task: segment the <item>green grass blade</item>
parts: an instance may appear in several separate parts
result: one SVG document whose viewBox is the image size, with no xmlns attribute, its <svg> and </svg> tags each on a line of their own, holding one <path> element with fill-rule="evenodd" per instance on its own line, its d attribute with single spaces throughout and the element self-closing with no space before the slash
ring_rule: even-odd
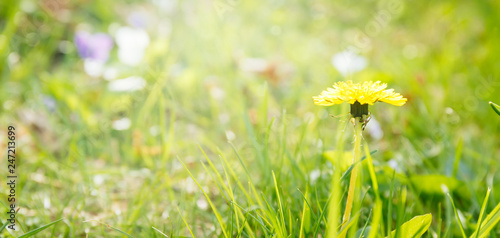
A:
<svg viewBox="0 0 500 238">
<path fill-rule="evenodd" d="M 221 151 L 218 148 L 217 150 L 220 155 L 219 158 L 221 161 L 227 183 L 227 187 L 223 180 L 221 175 L 217 172 L 211 161 L 210 162 L 211 165 L 213 169 L 217 174 L 224 188 L 230 197 L 232 202 L 234 202 L 234 193 L 232 188 L 231 181 L 229 174 L 228 175 L 229 164 L 226 163 Z M 239 219 L 241 218 L 245 220 L 244 226 L 248 233 L 248 236 L 253 238 L 255 235 L 249 224 L 245 221 L 247 221 L 246 217 L 244 217 L 240 210 L 234 209 L 234 213 L 236 216 L 236 224 L 238 228 L 239 226 Z M 235 178 L 236 181 L 239 178 Z M 206 156 L 207 158 L 208 160 L 208 156 Z"/>
<path fill-rule="evenodd" d="M 282 231 L 281 224 L 279 220 L 278 215 L 267 199 L 263 193 L 261 193 L 261 195 L 264 199 L 265 202 L 268 208 L 269 213 L 268 215 L 270 219 L 270 221 L 269 223 L 275 233 L 274 235 L 273 233 L 273 237 L 280 237 L 282 236 L 281 231 Z"/>
<path fill-rule="evenodd" d="M 234 201 L 234 194 L 232 188 L 230 177 L 225 167 L 230 165 L 225 164 L 222 158 L 222 156 L 219 156 L 221 161 L 227 183 L 226 189 L 231 199 L 231 201 Z M 239 221 L 238 210 L 233 209 L 235 210 L 233 211 L 236 216 L 236 226 L 239 227 Z M 245 223 L 244 222 L 246 228 L 248 228 L 249 232 L 252 232 L 251 238 L 252 237 L 254 237 L 253 233 L 248 225 Z M 231 221 L 231 235 L 233 234 L 232 230 L 233 230 L 232 220 Z M 233 215 L 231 212 L 231 220 L 232 218 L 233 220 Z M 234 208 L 234 206 L 230 206 L 233 208 Z M 247 220 L 245 217 L 245 221 Z M 224 183 L 224 181 L 221 182 Z"/>
<path fill-rule="evenodd" d="M 316 218 L 316 214 L 312 212 L 312 209 L 307 199 L 306 198 L 306 197 L 298 188 L 297 189 L 302 196 L 305 202 L 314 216 L 315 220 Z M 306 191 L 306 195 L 308 194 L 307 189 Z"/>
<path fill-rule="evenodd" d="M 375 210 L 373 214 L 373 218 L 371 223 L 370 225 L 371 227 L 370 232 L 368 235 L 369 238 L 374 238 L 378 233 L 377 231 L 379 227 L 380 222 L 382 215 L 382 202 L 380 198 L 378 183 L 375 172 L 373 164 L 371 154 L 373 154 L 369 152 L 369 148 L 367 142 L 365 141 L 364 145 L 365 154 L 367 159 L 370 178 L 372 181 L 372 185 L 374 190 L 375 196 Z"/>
<path fill-rule="evenodd" d="M 229 204 L 229 200 L 226 196 L 223 190 L 219 185 L 219 183 L 214 177 L 210 171 L 208 169 L 203 163 L 201 163 L 206 172 L 208 173 L 211 178 L 214 182 L 216 186 L 220 192 L 227 204 L 228 202 Z"/>
<path fill-rule="evenodd" d="M 55 224 L 64 219 L 65 218 L 62 218 L 55 221 L 41 227 L 37 228 L 22 235 L 17 238 L 22 238 L 34 236 L 36 234 L 46 229 Z"/>
<path fill-rule="evenodd" d="M 378 197 L 377 196 L 375 203 L 375 209 L 373 219 L 370 225 L 371 227 L 370 232 L 368 236 L 368 238 L 373 238 L 377 237 L 378 233 L 379 226 L 382 216 L 382 208 L 383 204 L 381 199 Z"/>
<path fill-rule="evenodd" d="M 178 207 L 177 206 L 177 210 L 182 219 L 189 231 L 193 238 L 195 237 L 195 236 L 192 231 L 189 225 L 182 214 Z"/>
<path fill-rule="evenodd" d="M 292 172 L 296 172 L 298 174 L 297 178 L 298 178 L 305 182 L 307 176 L 304 173 L 300 168 L 296 160 L 286 148 L 284 153 L 285 153 L 288 160 L 292 166 Z"/>
<path fill-rule="evenodd" d="M 245 228 L 245 224 L 247 224 L 247 219 L 248 217 L 246 216 L 244 217 L 245 219 L 242 226 L 238 228 L 237 238 L 240 237 L 242 233 L 244 228 Z M 248 212 L 247 215 L 249 214 Z"/>
<path fill-rule="evenodd" d="M 321 211 L 321 215 L 320 216 L 317 220 L 315 227 L 314 237 L 318 237 L 318 232 L 321 222 L 322 219 L 324 219 L 327 207 L 329 204 L 333 196 L 333 194 L 331 194 L 328 199 L 323 208 Z M 326 220 L 325 219 L 325 224 L 328 224 Z M 325 235 L 321 236 L 324 237 L 324 236 Z"/>
<path fill-rule="evenodd" d="M 227 233 L 226 232 L 226 228 L 221 216 L 214 204 L 212 202 L 210 198 L 199 183 L 192 174 L 185 164 L 179 159 L 178 159 L 187 171 L 191 177 L 195 182 L 201 190 L 205 196 L 211 207 L 218 221 L 224 235 L 224 237 L 228 237 Z"/>
<path fill-rule="evenodd" d="M 221 189 L 218 184 L 219 183 L 220 183 L 223 189 L 227 192 L 229 196 L 232 196 L 232 192 L 230 190 L 226 185 L 221 175 L 217 170 L 212 162 L 205 152 L 201 146 L 199 146 L 200 151 L 202 152 L 208 163 L 217 177 L 217 178 L 219 182 L 218 183 L 215 179 L 207 169 L 208 168 L 205 168 L 210 175 L 214 181 L 227 202 L 228 200 L 225 195 L 225 194 Z M 203 167 L 205 167 L 204 164 Z"/>
<path fill-rule="evenodd" d="M 152 226 L 153 229 L 159 233 L 163 235 L 163 236 L 168 238 L 168 235 L 164 234 L 163 232 L 156 228 Z"/>
<path fill-rule="evenodd" d="M 247 210 L 242 207 L 236 203 L 234 202 L 231 203 L 240 209 L 245 212 L 245 216 L 247 215 L 253 218 L 258 223 L 268 232 L 270 233 L 271 232 L 262 221 L 263 220 L 260 220 L 251 214 L 250 211 Z"/>
<path fill-rule="evenodd" d="M 486 217 L 483 222 L 484 225 L 482 225 L 478 237 L 481 238 L 487 237 L 489 233 L 492 229 L 496 227 L 497 224 L 500 220 L 500 202 Z M 471 237 L 471 238 L 476 237 L 474 233 Z"/>
<path fill-rule="evenodd" d="M 448 192 L 447 196 L 448 196 L 450 200 L 455 213 L 457 222 L 460 228 L 463 238 L 466 238 L 467 237 L 465 233 L 464 229 L 460 220 L 458 212 L 456 208 L 453 200 L 450 194 Z"/>
<path fill-rule="evenodd" d="M 336 166 L 333 172 L 332 179 L 330 183 L 332 196 L 331 202 L 330 200 L 331 205 L 328 206 L 328 220 L 327 229 L 326 233 L 327 237 L 337 237 L 338 233 L 339 222 L 341 221 L 342 206 L 341 202 L 342 198 L 342 194 L 341 177 L 342 176 L 340 166 L 341 162 L 344 152 L 344 140 L 345 130 L 337 130 L 336 137 L 336 147 L 334 161 Z M 347 107 L 347 105 L 341 107 Z"/>
<path fill-rule="evenodd" d="M 387 218 L 387 233 L 388 233 L 390 238 L 392 237 L 391 229 L 392 219 L 392 210 L 393 192 L 394 186 L 395 170 L 393 170 L 393 173 L 391 181 L 390 193 L 388 201 Z"/>
<path fill-rule="evenodd" d="M 438 203 L 438 211 L 437 209 L 438 213 L 437 217 L 438 221 L 438 224 L 436 234 L 437 232 L 437 237 L 442 237 L 441 235 L 442 223 L 441 206 L 442 206 L 441 203 Z"/>
<path fill-rule="evenodd" d="M 406 219 L 406 206 L 407 190 L 406 186 L 403 186 L 400 191 L 400 197 L 399 201 L 401 201 L 398 203 L 397 210 L 396 227 L 400 227 L 405 219 Z M 401 237 L 399 233 L 398 234 L 399 230 L 397 230 L 395 236 L 396 237 L 398 238 Z"/>
<path fill-rule="evenodd" d="M 231 143 L 228 144 L 230 144 L 240 163 L 244 170 L 246 175 L 249 182 L 249 187 L 250 185 L 251 190 L 254 194 L 254 198 L 257 200 L 257 204 L 263 209 L 265 208 L 264 204 L 257 192 L 254 184 L 252 180 L 252 178 L 245 165 L 235 146 Z M 253 201 L 252 200 L 248 193 L 246 193 L 245 189 L 241 183 L 239 182 L 238 177 L 234 171 L 231 167 L 228 167 L 229 171 L 233 177 L 237 182 L 238 186 L 240 187 L 247 197 L 249 201 Z M 228 164 L 227 160 L 222 156 L 223 159 L 226 164 Z"/>
<path fill-rule="evenodd" d="M 234 210 L 234 205 L 231 201 L 230 211 L 231 217 L 230 228 L 231 226 L 230 233 L 232 237 L 234 233 L 233 232 L 234 225 L 232 224 L 234 224 L 233 221 L 233 212 L 235 209 Z M 238 227 L 238 224 L 237 225 Z"/>
<path fill-rule="evenodd" d="M 250 201 L 252 201 L 252 199 L 250 195 L 245 189 L 245 188 L 238 178 L 238 177 L 235 171 L 229 166 L 226 168 L 228 169 L 231 176 L 235 179 L 236 183 L 241 190 L 242 190 L 245 195 L 246 198 Z M 236 152 L 236 148 L 231 144 L 230 144 L 232 147 L 237 156 L 245 170 L 246 172 L 246 168 L 245 166 L 241 160 L 237 151 Z M 221 157 L 224 162 L 224 164 L 228 164 L 228 162 L 227 160 L 221 152 Z M 247 178 L 248 178 L 250 182 L 249 182 L 253 188 L 253 184 L 251 182 L 250 178 L 251 178 L 249 174 L 247 174 Z M 261 203 L 260 202 L 260 197 L 259 199 L 256 195 L 258 203 L 261 207 L 263 207 Z"/>
<path fill-rule="evenodd" d="M 358 218 L 360 214 L 359 212 L 351 218 L 339 232 L 339 237 L 345 237 L 347 232 L 352 225 L 354 225 L 355 222 L 353 221 L 357 221 L 357 217 Z"/>
<path fill-rule="evenodd" d="M 341 181 L 345 180 L 346 179 L 347 179 L 354 167 L 357 163 L 361 163 L 363 161 L 368 157 L 366 156 L 362 156 L 360 160 L 350 166 L 349 167 L 344 173 L 341 177 Z M 368 153 L 371 155 L 377 152 L 377 150 L 375 150 Z"/>
<path fill-rule="evenodd" d="M 5 228 L 8 224 L 8 221 L 5 221 L 5 222 L 0 229 L 0 235 L 2 233 Z"/>
<path fill-rule="evenodd" d="M 307 210 L 308 211 L 306 206 L 306 202 L 304 201 L 302 213 L 302 218 L 300 224 L 299 234 L 299 238 L 305 237 L 304 236 L 304 227 L 307 213 L 306 215 Z"/>
<path fill-rule="evenodd" d="M 370 212 L 366 222 L 359 236 L 360 238 L 364 237 L 364 234 L 369 223 L 370 217 L 371 219 L 372 211 L 374 210 L 370 210 Z"/>
<path fill-rule="evenodd" d="M 489 103 L 490 105 L 497 114 L 500 115 L 500 106 L 490 101 Z"/>
<path fill-rule="evenodd" d="M 280 212 L 279 214 L 281 223 L 282 225 L 280 226 L 282 229 L 283 235 L 286 234 L 286 225 L 285 221 L 283 208 L 282 203 L 280 196 L 280 193 L 278 187 L 277 182 L 274 171 L 272 171 L 272 175 L 274 180 L 274 183 L 278 200 Z"/>
<path fill-rule="evenodd" d="M 98 220 L 89 220 L 84 222 L 94 221 L 106 226 L 107 227 L 116 231 L 117 231 L 122 234 L 130 238 L 134 238 L 135 237 L 117 228 L 107 224 Z"/>
<path fill-rule="evenodd" d="M 377 196 L 379 196 L 379 190 L 378 183 L 376 177 L 375 171 L 373 165 L 373 163 L 371 155 L 378 151 L 376 150 L 369 152 L 368 144 L 365 141 L 364 145 L 365 155 L 361 160 L 365 159 L 366 158 L 368 162 L 368 166 L 370 177 L 371 181 L 372 179 L 372 184 L 374 191 Z"/>
<path fill-rule="evenodd" d="M 462 152 L 463 144 L 463 138 L 460 138 L 457 146 L 455 154 L 455 158 L 453 168 L 453 173 L 452 177 L 456 178 L 456 177 L 458 170 L 460 160 Z"/>
<path fill-rule="evenodd" d="M 482 223 L 482 219 L 487 205 L 489 196 L 491 191 L 491 189 L 488 189 L 484 200 L 482 206 L 480 213 L 478 222 L 478 226 L 475 232 L 476 236 L 474 237 L 478 238 L 479 232 L 480 234 L 480 230 Z"/>
</svg>

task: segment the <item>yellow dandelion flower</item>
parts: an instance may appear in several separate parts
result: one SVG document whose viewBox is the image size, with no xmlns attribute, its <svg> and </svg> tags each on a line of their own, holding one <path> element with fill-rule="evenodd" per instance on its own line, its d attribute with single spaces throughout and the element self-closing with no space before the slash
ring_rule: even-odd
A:
<svg viewBox="0 0 500 238">
<path fill-rule="evenodd" d="M 375 82 L 369 81 L 354 84 L 351 80 L 346 82 L 338 82 L 332 86 L 334 88 L 329 88 L 323 92 L 318 96 L 313 97 L 315 105 L 329 106 L 346 102 L 353 104 L 357 101 L 362 105 L 365 104 L 373 105 L 377 101 L 385 102 L 393 105 L 400 106 L 404 105 L 408 100 L 398 93 L 395 93 L 393 89 L 386 90 L 387 84 L 379 81 Z"/>
<path fill-rule="evenodd" d="M 354 117 L 358 117 L 368 114 L 368 105 L 372 105 L 377 101 L 388 103 L 397 106 L 403 106 L 406 102 L 408 100 L 398 93 L 395 93 L 393 89 L 387 89 L 387 84 L 385 83 L 368 81 L 361 83 L 353 83 L 352 81 L 342 82 L 334 83 L 333 88 L 329 88 L 323 92 L 318 96 L 313 97 L 315 104 L 323 106 L 329 106 L 346 102 L 351 104 L 351 113 Z"/>
</svg>

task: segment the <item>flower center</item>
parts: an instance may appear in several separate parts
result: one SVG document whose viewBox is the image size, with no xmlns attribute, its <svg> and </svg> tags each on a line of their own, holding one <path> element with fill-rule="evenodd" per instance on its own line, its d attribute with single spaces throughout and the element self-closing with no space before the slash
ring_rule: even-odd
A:
<svg viewBox="0 0 500 238">
<path fill-rule="evenodd" d="M 364 104 L 362 105 L 357 101 L 353 104 L 351 104 L 351 110 L 350 114 L 355 118 L 359 117 L 363 117 L 363 115 L 368 115 L 368 104 Z"/>
</svg>

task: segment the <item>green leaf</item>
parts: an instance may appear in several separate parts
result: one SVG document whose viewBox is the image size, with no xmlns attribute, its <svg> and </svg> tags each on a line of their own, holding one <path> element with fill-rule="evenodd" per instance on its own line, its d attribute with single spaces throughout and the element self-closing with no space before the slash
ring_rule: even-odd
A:
<svg viewBox="0 0 500 238">
<path fill-rule="evenodd" d="M 424 215 L 416 216 L 403 224 L 397 229 L 399 238 L 400 237 L 411 238 L 417 238 L 422 236 L 428 229 L 432 221 L 432 216 L 430 213 Z M 390 235 L 390 237 L 395 237 L 396 234 L 396 230 L 393 230 Z"/>
<path fill-rule="evenodd" d="M 451 177 L 447 177 L 443 175 L 415 175 L 410 177 L 410 180 L 413 186 L 419 191 L 426 194 L 435 195 L 442 195 L 447 192 L 451 192 L 457 189 L 462 183 L 462 182 L 456 179 Z M 445 186 L 448 191 L 443 191 L 443 186 Z"/>
<path fill-rule="evenodd" d="M 490 105 L 497 114 L 500 115 L 500 106 L 492 102 L 489 102 Z"/>
<path fill-rule="evenodd" d="M 64 219 L 62 218 L 60 219 L 43 226 L 30 231 L 18 237 L 19 238 L 29 237 L 33 236 L 38 233 L 55 224 Z"/>
<path fill-rule="evenodd" d="M 500 220 L 500 204 L 498 204 L 493 210 L 493 211 L 489 213 L 482 223 L 478 237 L 481 238 L 487 237 L 489 233 L 497 224 Z M 473 233 L 471 237 L 472 238 L 476 236 L 476 233 Z"/>
</svg>

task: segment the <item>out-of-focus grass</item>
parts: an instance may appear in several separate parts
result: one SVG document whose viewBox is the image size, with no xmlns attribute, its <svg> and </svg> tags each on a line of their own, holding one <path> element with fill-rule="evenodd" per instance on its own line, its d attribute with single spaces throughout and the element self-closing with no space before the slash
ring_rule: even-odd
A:
<svg viewBox="0 0 500 238">
<path fill-rule="evenodd" d="M 163 11 L 152 2 L 124 1 L 109 3 L 93 1 L 45 1 L 0 2 L 0 109 L 1 133 L 6 135 L 7 125 L 15 125 L 17 134 L 19 185 L 17 192 L 19 209 L 18 224 L 21 229 L 9 236 L 17 236 L 63 217 L 63 221 L 38 236 L 86 237 L 119 237 L 123 234 L 91 220 L 97 220 L 135 237 L 162 237 L 154 227 L 170 237 L 190 235 L 183 218 L 195 235 L 202 237 L 224 236 L 261 237 L 325 234 L 334 165 L 322 155 L 326 150 L 351 150 L 353 127 L 342 118 L 329 117 L 349 112 L 346 106 L 322 108 L 313 105 L 311 97 L 338 80 L 382 80 L 410 99 L 405 106 L 375 105 L 370 109 L 385 135 L 379 141 L 365 131 L 364 138 L 376 153 L 371 156 L 380 191 L 374 194 L 365 160 L 362 167 L 361 193 L 364 197 L 359 205 L 358 221 L 350 229 L 359 232 L 372 222 L 367 219 L 377 201 L 383 204 L 380 234 L 385 234 L 417 215 L 433 213 L 433 222 L 425 236 L 454 237 L 461 235 L 452 204 L 442 191 L 444 183 L 452 196 L 466 234 L 475 232 L 487 188 L 491 190 L 484 217 L 500 202 L 498 170 L 500 131 L 498 116 L 489 108 L 488 101 L 499 102 L 500 64 L 496 56 L 500 49 L 498 1 L 457 2 L 453 1 L 427 2 L 401 1 L 402 11 L 392 16 L 378 33 L 367 34 L 379 11 L 388 11 L 390 2 L 309 1 L 250 1 L 174 2 L 175 11 Z M 105 79 L 87 76 L 73 44 L 74 32 L 83 23 L 94 32 L 112 32 L 117 25 L 126 25 L 126 16 L 137 9 L 146 11 L 152 19 L 148 31 L 151 41 L 141 65 L 128 67 L 118 63 L 116 45 L 106 66 L 118 69 L 117 79 L 138 75 L 147 80 L 147 88 L 129 93 L 109 92 Z M 331 64 L 331 56 L 353 45 L 369 62 L 366 69 L 343 78 Z M 131 127 L 123 131 L 114 130 L 111 122 L 124 117 L 131 119 Z M 267 62 L 264 70 L 244 71 L 245 66 L 256 66 L 247 58 L 260 58 Z M 345 148 L 337 148 L 337 131 L 345 129 Z M 366 33 L 372 45 L 360 45 L 359 30 Z M 171 26 L 171 33 L 163 36 L 157 27 Z M 206 193 L 206 198 L 180 161 L 184 164 Z M 6 163 L 3 159 L 0 177 L 7 176 Z M 207 196 L 220 214 L 220 222 L 208 202 Z M 491 237 L 500 236 L 500 228 L 491 229 Z M 2 198 L 2 213 L 6 215 L 7 201 Z M 0 136 L 2 148 L 6 148 L 6 140 Z M 7 191 L 6 183 L 1 183 L 1 191 Z M 204 150 L 211 163 L 204 156 L 198 146 Z M 346 181 L 340 187 L 346 191 Z"/>
</svg>

